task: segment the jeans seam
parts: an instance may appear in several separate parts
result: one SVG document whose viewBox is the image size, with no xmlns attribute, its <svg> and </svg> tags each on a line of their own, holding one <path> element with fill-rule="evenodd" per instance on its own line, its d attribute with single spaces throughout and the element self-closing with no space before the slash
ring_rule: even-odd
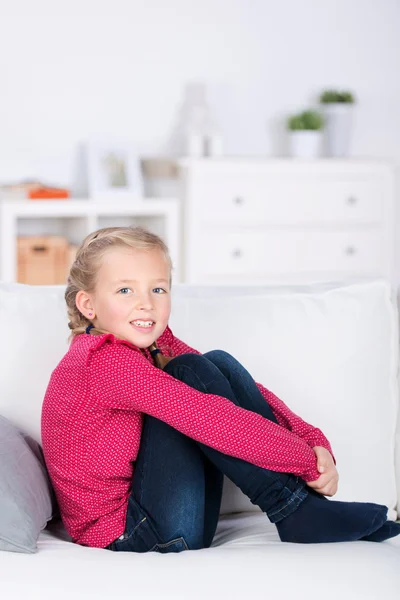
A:
<svg viewBox="0 0 400 600">
<path fill-rule="evenodd" d="M 173 544 L 177 542 L 182 542 L 185 548 L 185 550 L 189 550 L 189 548 L 184 538 L 182 536 L 177 538 L 176 538 L 166 543 L 157 543 L 152 547 L 150 551 L 154 551 L 155 548 L 166 548 Z"/>
<path fill-rule="evenodd" d="M 141 520 L 136 526 L 132 532 L 131 536 L 132 535 L 133 535 L 139 527 L 140 526 L 141 526 L 143 522 L 147 520 L 147 517 L 146 516 L 141 519 Z"/>
<path fill-rule="evenodd" d="M 126 529 L 124 533 L 124 534 L 115 540 L 114 541 L 114 542 L 125 541 L 131 539 L 137 530 L 147 519 L 147 518 L 145 515 L 134 528 L 132 532 L 128 535 L 125 536 L 126 532 L 127 534 Z"/>
<path fill-rule="evenodd" d="M 286 508 L 292 504 L 300 495 L 303 491 L 303 487 L 301 487 L 294 491 L 286 504 L 275 511 L 273 512 L 269 512 L 267 516 L 272 517 L 275 515 L 280 513 Z"/>
</svg>

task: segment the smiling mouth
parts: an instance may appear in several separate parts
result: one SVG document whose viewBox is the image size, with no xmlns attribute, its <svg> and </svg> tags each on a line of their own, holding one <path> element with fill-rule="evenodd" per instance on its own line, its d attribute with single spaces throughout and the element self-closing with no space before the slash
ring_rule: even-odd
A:
<svg viewBox="0 0 400 600">
<path fill-rule="evenodd" d="M 151 329 L 155 324 L 155 322 L 150 320 L 134 320 L 136 321 L 131 321 L 131 323 L 134 327 L 142 329 Z"/>
</svg>

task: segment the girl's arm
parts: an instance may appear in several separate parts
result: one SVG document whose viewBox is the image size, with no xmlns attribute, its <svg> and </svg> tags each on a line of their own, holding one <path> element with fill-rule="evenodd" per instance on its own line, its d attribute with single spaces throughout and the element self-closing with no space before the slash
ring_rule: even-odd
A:
<svg viewBox="0 0 400 600">
<path fill-rule="evenodd" d="M 139 352 L 132 349 L 129 345 L 117 340 L 111 334 L 103 336 L 97 347 L 92 349 L 87 365 L 89 372 L 91 393 L 95 395 L 96 402 L 110 409 L 142 412 L 164 421 L 182 433 L 223 453 L 240 458 L 258 466 L 275 471 L 292 473 L 301 477 L 306 481 L 316 480 L 319 476 L 315 454 L 308 444 L 297 435 L 255 413 L 237 406 L 227 399 L 213 394 L 202 393 L 155 367 Z"/>
</svg>

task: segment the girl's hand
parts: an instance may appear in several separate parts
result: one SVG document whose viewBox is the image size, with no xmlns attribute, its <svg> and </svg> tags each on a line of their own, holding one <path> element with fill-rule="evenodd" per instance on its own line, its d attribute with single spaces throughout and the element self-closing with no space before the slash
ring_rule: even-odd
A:
<svg viewBox="0 0 400 600">
<path fill-rule="evenodd" d="M 332 496 L 337 492 L 339 476 L 331 454 L 327 449 L 321 446 L 315 446 L 313 449 L 317 458 L 317 469 L 321 474 L 318 479 L 307 483 L 307 485 L 319 493 L 326 496 Z"/>
</svg>

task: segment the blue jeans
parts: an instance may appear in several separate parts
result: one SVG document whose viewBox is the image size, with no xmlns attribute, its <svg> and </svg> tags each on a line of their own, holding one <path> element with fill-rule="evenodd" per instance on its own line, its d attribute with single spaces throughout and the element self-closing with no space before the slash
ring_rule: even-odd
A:
<svg viewBox="0 0 400 600">
<path fill-rule="evenodd" d="M 210 547 L 218 523 L 224 475 L 231 479 L 249 498 L 265 512 L 271 522 L 276 523 L 296 510 L 307 494 L 304 481 L 295 475 L 267 470 L 237 458 L 229 456 L 184 435 L 165 423 L 145 414 L 140 446 L 133 478 L 132 490 L 128 503 L 126 529 L 123 535 L 107 547 L 109 550 L 138 552 L 155 551 L 163 553 Z M 203 355 L 185 354 L 174 358 L 165 367 L 166 372 L 201 392 L 215 394 L 227 398 L 237 405 L 257 413 L 276 423 L 276 418 L 248 371 L 232 356 L 222 350 L 214 350 Z"/>
</svg>

